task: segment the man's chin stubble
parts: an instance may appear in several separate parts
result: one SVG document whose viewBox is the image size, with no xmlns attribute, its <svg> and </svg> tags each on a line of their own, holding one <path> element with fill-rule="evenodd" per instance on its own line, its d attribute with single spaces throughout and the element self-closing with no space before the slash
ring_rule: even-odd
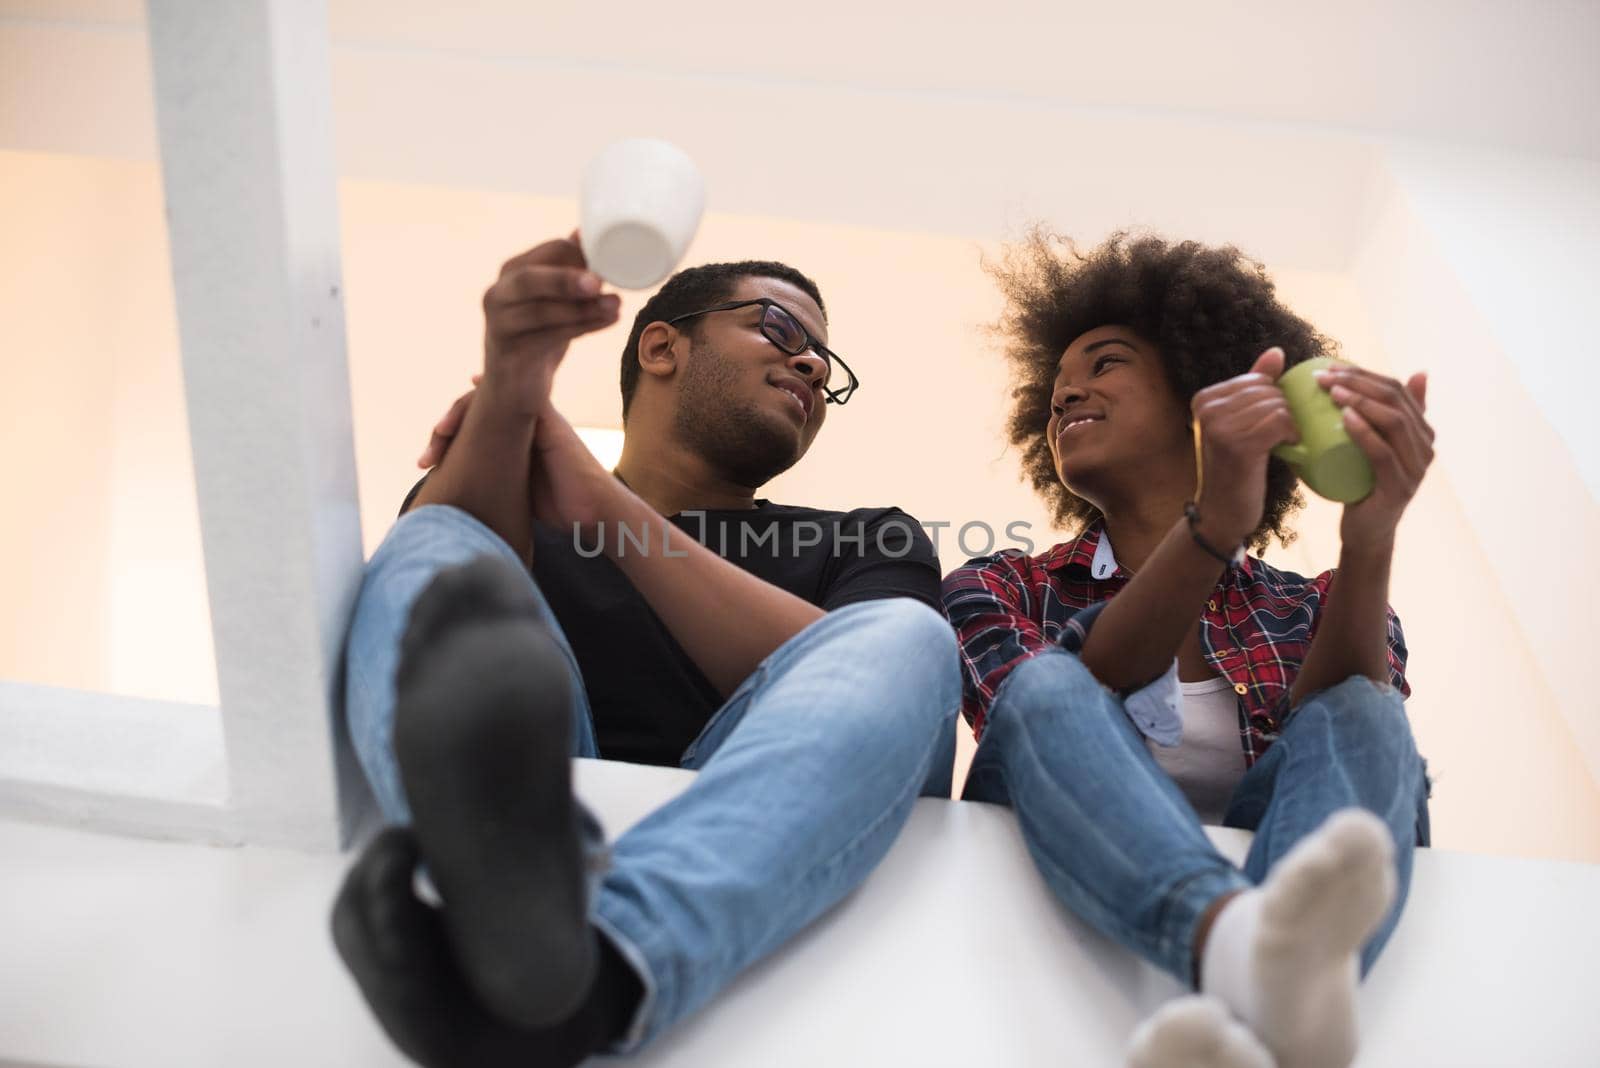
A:
<svg viewBox="0 0 1600 1068">
<path fill-rule="evenodd" d="M 708 460 L 732 482 L 758 488 L 793 466 L 803 454 L 798 441 L 776 430 L 754 410 L 726 411 L 715 429 L 705 425 L 682 427 L 691 446 Z"/>
</svg>

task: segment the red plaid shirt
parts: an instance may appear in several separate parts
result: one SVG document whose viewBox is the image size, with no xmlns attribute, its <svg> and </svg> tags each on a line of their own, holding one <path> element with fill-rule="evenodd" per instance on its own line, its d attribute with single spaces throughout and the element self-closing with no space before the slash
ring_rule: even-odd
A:
<svg viewBox="0 0 1600 1068">
<path fill-rule="evenodd" d="M 1101 607 L 1128 583 L 1131 576 L 1120 565 L 1099 579 L 1091 572 L 1104 527 L 1098 520 L 1076 537 L 1032 558 L 1012 549 L 970 561 L 943 580 L 943 607 L 959 635 L 964 669 L 963 713 L 980 738 L 988 708 L 1005 678 L 1020 663 L 1052 646 L 1079 652 Z M 1257 558 L 1246 556 L 1225 571 L 1201 615 L 1201 644 L 1207 664 L 1233 685 L 1241 708 L 1241 743 L 1249 767 L 1276 738 L 1290 714 L 1289 690 L 1310 646 L 1336 571 L 1331 569 L 1313 579 L 1274 568 Z M 1411 693 L 1403 675 L 1407 654 L 1399 619 L 1388 611 L 1388 655 L 1391 683 L 1406 697 Z"/>
</svg>

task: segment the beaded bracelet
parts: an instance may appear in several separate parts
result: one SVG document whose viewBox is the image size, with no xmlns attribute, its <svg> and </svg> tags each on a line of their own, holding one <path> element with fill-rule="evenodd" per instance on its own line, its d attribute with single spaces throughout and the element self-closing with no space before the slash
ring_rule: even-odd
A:
<svg viewBox="0 0 1600 1068">
<path fill-rule="evenodd" d="M 1191 535 L 1195 543 L 1207 553 L 1221 562 L 1225 565 L 1230 565 L 1234 563 L 1237 556 L 1237 551 L 1233 556 L 1227 555 L 1219 551 L 1201 536 L 1197 527 L 1199 516 L 1198 508 L 1193 501 L 1185 502 L 1184 513 L 1187 518 Z"/>
</svg>

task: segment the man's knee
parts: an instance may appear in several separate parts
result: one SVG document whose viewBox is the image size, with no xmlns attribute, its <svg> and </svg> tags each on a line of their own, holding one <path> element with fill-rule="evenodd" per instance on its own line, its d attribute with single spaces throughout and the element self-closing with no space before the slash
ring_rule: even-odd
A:
<svg viewBox="0 0 1600 1068">
<path fill-rule="evenodd" d="M 838 611 L 851 613 L 851 627 L 864 630 L 863 646 L 881 665 L 911 664 L 925 681 L 940 707 L 953 710 L 960 702 L 960 671 L 959 652 L 953 628 L 943 616 L 922 602 L 910 598 L 898 597 L 873 600 L 853 605 Z"/>
<path fill-rule="evenodd" d="M 883 691 L 871 715 L 855 715 L 853 727 L 867 733 L 885 729 L 919 735 L 945 731 L 956 716 L 961 698 L 959 654 L 953 630 L 943 616 L 921 602 L 908 598 L 888 598 L 859 603 L 830 613 L 836 623 L 847 625 L 851 646 L 863 659 L 858 668 L 879 679 Z"/>
<path fill-rule="evenodd" d="M 837 610 L 834 614 L 841 617 L 848 615 L 853 626 L 868 627 L 914 646 L 943 644 L 954 648 L 954 633 L 948 621 L 936 611 L 920 601 L 907 597 L 892 597 L 859 602 Z"/>
</svg>

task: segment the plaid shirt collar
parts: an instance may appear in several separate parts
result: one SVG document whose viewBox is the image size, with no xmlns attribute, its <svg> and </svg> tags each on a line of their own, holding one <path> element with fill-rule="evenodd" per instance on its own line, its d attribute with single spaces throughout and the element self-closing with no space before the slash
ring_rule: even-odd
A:
<svg viewBox="0 0 1600 1068">
<path fill-rule="evenodd" d="M 1093 579 L 1100 581 L 1116 579 L 1126 582 L 1133 574 L 1123 568 L 1117 560 L 1104 526 L 1104 518 L 1096 518 L 1078 536 L 1053 547 L 1040 557 L 1041 566 L 1048 571 L 1057 571 L 1069 568 L 1078 568 L 1088 572 Z M 1227 569 L 1230 575 L 1235 568 L 1242 571 L 1244 580 L 1253 578 L 1252 559 L 1247 555 L 1243 555 Z"/>
</svg>

